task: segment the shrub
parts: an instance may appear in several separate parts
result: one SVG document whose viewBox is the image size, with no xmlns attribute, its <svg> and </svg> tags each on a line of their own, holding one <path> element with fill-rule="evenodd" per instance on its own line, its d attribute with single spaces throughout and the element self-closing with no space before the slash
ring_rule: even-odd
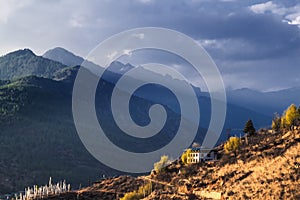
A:
<svg viewBox="0 0 300 200">
<path fill-rule="evenodd" d="M 298 109 L 297 111 L 297 107 L 293 104 L 291 104 L 284 113 L 282 117 L 282 121 L 281 126 L 282 128 L 286 128 L 291 129 L 292 127 L 292 126 L 296 125 L 298 120 L 299 120 L 299 114 L 300 116 Z"/>
<path fill-rule="evenodd" d="M 126 195 L 119 200 L 138 200 L 142 199 L 151 194 L 152 190 L 152 184 L 150 181 L 148 184 L 138 187 L 140 188 L 136 191 L 131 192 L 124 194 Z"/>
<path fill-rule="evenodd" d="M 161 157 L 161 158 L 159 162 L 154 163 L 154 170 L 158 173 L 162 171 L 170 162 L 169 157 L 165 155 L 164 155 L 162 156 Z"/>
<path fill-rule="evenodd" d="M 227 154 L 228 153 L 234 152 L 236 155 L 236 152 L 238 149 L 240 145 L 240 138 L 236 137 L 230 137 L 228 141 L 225 143 L 224 148 Z"/>
<path fill-rule="evenodd" d="M 272 130 L 276 131 L 276 132 L 280 130 L 281 122 L 281 117 L 277 114 L 279 113 L 276 113 L 273 118 L 272 123 Z"/>
<path fill-rule="evenodd" d="M 183 153 L 181 157 L 181 160 L 183 164 L 187 164 L 187 159 L 188 155 L 193 151 L 190 149 L 188 149 L 184 152 Z"/>
<path fill-rule="evenodd" d="M 139 187 L 138 193 L 142 194 L 146 196 L 148 196 L 152 191 L 152 183 L 150 182 L 147 184 Z"/>
<path fill-rule="evenodd" d="M 125 196 L 120 199 L 121 200 L 138 200 L 142 198 L 143 197 L 139 195 L 141 194 L 139 194 L 135 191 L 127 193 L 126 192 Z"/>
</svg>

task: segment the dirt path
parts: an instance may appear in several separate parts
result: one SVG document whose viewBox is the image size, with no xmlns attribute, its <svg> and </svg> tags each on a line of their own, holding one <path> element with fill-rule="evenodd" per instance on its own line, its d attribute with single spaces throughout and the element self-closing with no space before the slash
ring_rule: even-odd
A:
<svg viewBox="0 0 300 200">
<path fill-rule="evenodd" d="M 167 182 L 160 181 L 149 178 L 149 177 L 144 176 L 142 177 L 138 177 L 138 179 L 146 180 L 149 181 L 159 184 L 171 187 L 175 187 L 175 186 Z"/>
</svg>

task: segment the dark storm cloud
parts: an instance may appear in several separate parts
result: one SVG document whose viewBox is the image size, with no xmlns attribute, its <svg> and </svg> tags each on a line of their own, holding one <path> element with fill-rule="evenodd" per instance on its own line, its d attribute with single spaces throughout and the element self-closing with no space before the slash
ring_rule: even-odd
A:
<svg viewBox="0 0 300 200">
<path fill-rule="evenodd" d="M 147 26 L 157 26 L 169 28 L 182 32 L 199 41 L 217 63 L 224 77 L 225 85 L 232 87 L 250 87 L 263 90 L 270 88 L 275 88 L 300 85 L 300 81 L 297 75 L 300 71 L 299 63 L 300 39 L 299 25 L 300 21 L 300 5 L 297 0 L 281 1 L 277 0 L 271 1 L 253 0 L 249 1 L 201 0 L 133 0 L 111 1 L 106 0 L 74 1 L 70 0 L 60 1 L 43 1 L 27 0 L 21 1 L 9 0 L 2 3 L 0 10 L 0 35 L 1 41 L 0 54 L 20 48 L 29 47 L 39 54 L 55 46 L 62 46 L 82 56 L 86 55 L 101 41 L 113 34 L 132 28 Z M 290 72 L 287 80 L 277 81 L 280 75 Z M 257 75 L 258 69 L 261 74 Z"/>
<path fill-rule="evenodd" d="M 181 31 L 199 40 L 219 40 L 220 44 L 224 44 L 224 47 L 229 47 L 231 42 L 233 46 L 226 50 L 225 48 L 223 54 L 219 51 L 217 55 L 227 59 L 269 59 L 273 57 L 284 56 L 294 54 L 299 51 L 300 43 L 300 32 L 298 26 L 292 26 L 283 22 L 281 17 L 271 14 L 257 14 L 252 12 L 246 7 L 238 7 L 232 3 L 228 4 L 235 6 L 229 7 L 226 2 L 220 3 L 223 7 L 214 6 L 215 3 L 203 3 L 201 8 L 193 5 L 185 5 L 181 12 L 174 11 L 173 13 L 168 9 L 162 13 L 163 17 L 160 15 L 151 17 L 150 25 L 160 25 Z"/>
</svg>

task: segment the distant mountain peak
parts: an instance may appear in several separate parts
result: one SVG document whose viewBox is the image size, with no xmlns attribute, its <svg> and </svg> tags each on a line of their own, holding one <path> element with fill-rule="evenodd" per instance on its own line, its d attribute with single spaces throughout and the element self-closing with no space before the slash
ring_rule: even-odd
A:
<svg viewBox="0 0 300 200">
<path fill-rule="evenodd" d="M 6 55 L 4 56 L 17 56 L 28 55 L 35 56 L 35 55 L 32 50 L 31 50 L 27 48 L 23 49 L 17 50 L 16 51 L 9 53 Z"/>
<path fill-rule="evenodd" d="M 251 88 L 247 88 L 243 87 L 245 88 L 240 88 L 232 90 L 227 90 L 228 93 L 235 93 L 250 94 L 259 94 L 263 93 L 259 91 Z"/>
<path fill-rule="evenodd" d="M 70 51 L 62 47 L 56 47 L 54 48 L 53 48 L 44 53 L 44 56 L 47 52 L 51 52 L 64 53 L 73 54 L 71 55 L 77 56 Z"/>
<path fill-rule="evenodd" d="M 63 64 L 68 66 L 72 66 L 81 65 L 84 60 L 82 57 L 78 56 L 67 50 L 61 47 L 56 47 L 54 48 L 49 50 L 43 54 L 43 57 L 46 58 L 56 61 L 57 61 Z"/>
<path fill-rule="evenodd" d="M 67 66 L 55 61 L 44 58 L 40 56 L 36 56 L 30 49 L 21 49 L 23 50 L 18 50 L 7 54 L 1 57 L 0 58 L 0 80 L 11 80 L 27 76 L 33 75 L 41 77 L 45 77 L 49 78 L 53 76 L 55 72 L 59 70 L 67 67 Z"/>
</svg>

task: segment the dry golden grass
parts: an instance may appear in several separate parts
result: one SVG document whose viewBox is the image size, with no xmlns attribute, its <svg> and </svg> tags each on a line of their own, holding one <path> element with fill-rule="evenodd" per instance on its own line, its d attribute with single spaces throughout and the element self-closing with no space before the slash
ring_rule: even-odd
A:
<svg viewBox="0 0 300 200">
<path fill-rule="evenodd" d="M 212 180 L 217 180 L 215 184 L 209 184 L 204 190 L 215 190 L 220 191 L 224 194 L 223 197 L 227 199 L 295 199 L 300 198 L 300 171 L 297 163 L 300 163 L 300 143 L 294 140 L 300 137 L 298 133 L 295 138 L 292 134 L 286 135 L 283 138 L 290 141 L 275 146 L 269 150 L 271 155 L 273 150 L 280 148 L 285 151 L 281 155 L 275 156 L 258 157 L 245 162 L 241 160 L 237 160 L 237 162 L 233 164 L 226 164 L 223 166 L 214 168 L 214 172 L 211 174 Z M 260 152 L 252 152 L 253 156 Z M 292 146 L 287 145 L 293 142 Z"/>
</svg>

